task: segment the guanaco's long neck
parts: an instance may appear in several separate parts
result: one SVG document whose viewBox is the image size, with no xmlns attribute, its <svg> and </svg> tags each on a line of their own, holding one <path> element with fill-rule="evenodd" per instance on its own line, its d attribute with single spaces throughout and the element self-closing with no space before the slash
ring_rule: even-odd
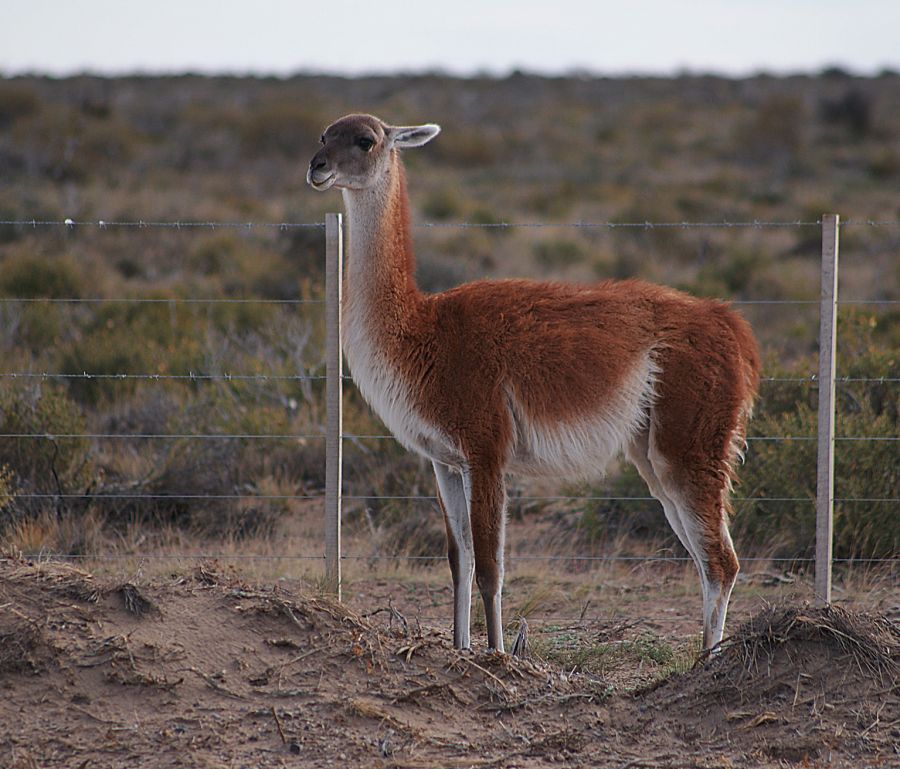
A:
<svg viewBox="0 0 900 769">
<path fill-rule="evenodd" d="M 345 308 L 363 322 L 382 325 L 381 329 L 403 333 L 423 298 L 416 285 L 414 277 L 415 265 L 410 228 L 409 206 L 404 169 L 397 153 L 393 151 L 388 171 L 374 187 L 364 190 L 343 189 L 343 195 L 348 218 L 348 259 L 344 287 Z"/>
</svg>

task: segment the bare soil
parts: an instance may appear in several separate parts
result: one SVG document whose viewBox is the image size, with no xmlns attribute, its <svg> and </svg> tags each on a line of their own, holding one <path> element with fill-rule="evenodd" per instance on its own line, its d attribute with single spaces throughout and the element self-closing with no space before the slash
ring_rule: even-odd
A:
<svg viewBox="0 0 900 769">
<path fill-rule="evenodd" d="M 900 632 L 895 622 L 879 614 L 799 605 L 761 608 L 743 624 L 731 625 L 733 633 L 715 658 L 642 677 L 578 672 L 535 656 L 520 658 L 484 651 L 460 652 L 451 648 L 446 628 L 419 621 L 409 607 L 370 598 L 341 604 L 283 583 L 275 587 L 249 584 L 208 564 L 186 574 L 123 582 L 101 579 L 70 565 L 2 557 L 0 565 L 0 766 L 21 769 L 52 767 L 549 767 L 862 767 L 900 766 Z M 574 640 L 588 648 L 604 635 L 596 627 Z M 618 634 L 641 631 L 620 623 Z"/>
</svg>

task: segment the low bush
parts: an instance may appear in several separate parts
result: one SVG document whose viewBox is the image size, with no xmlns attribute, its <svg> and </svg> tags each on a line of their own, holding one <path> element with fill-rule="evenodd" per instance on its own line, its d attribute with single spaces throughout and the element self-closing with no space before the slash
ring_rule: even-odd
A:
<svg viewBox="0 0 900 769">
<path fill-rule="evenodd" d="M 10 297 L 23 298 L 77 298 L 83 295 L 85 288 L 83 273 L 71 257 L 65 256 L 49 259 L 43 255 L 19 251 L 0 262 L 0 294 Z"/>
<path fill-rule="evenodd" d="M 536 260 L 544 269 L 553 270 L 565 269 L 582 261 L 585 255 L 584 250 L 577 241 L 565 239 L 539 240 L 533 247 L 533 252 Z"/>
<path fill-rule="evenodd" d="M 870 314 L 844 314 L 839 325 L 838 355 L 840 376 L 873 381 L 838 383 L 836 406 L 837 410 L 836 434 L 863 440 L 837 441 L 835 451 L 835 557 L 892 557 L 900 547 L 900 521 L 895 502 L 883 501 L 900 498 L 900 467 L 896 461 L 896 441 L 900 436 L 898 389 L 889 381 L 900 376 L 900 355 L 875 340 L 878 324 Z M 743 496 L 773 498 L 787 501 L 752 502 L 738 508 L 733 528 L 736 537 L 753 549 L 772 547 L 783 557 L 809 556 L 814 552 L 818 389 L 810 382 L 777 383 L 778 390 L 763 392 L 751 427 L 754 435 L 796 437 L 800 440 L 752 442 L 745 466 L 740 469 Z M 791 371 L 771 371 L 773 377 L 791 377 Z M 813 370 L 813 362 L 805 362 L 800 370 Z"/>
<path fill-rule="evenodd" d="M 303 493 L 303 489 L 318 489 L 324 485 L 324 440 L 293 437 L 311 433 L 294 411 L 272 403 L 266 392 L 245 383 L 215 381 L 201 386 L 195 391 L 142 392 L 134 400 L 131 408 L 120 413 L 114 426 L 116 431 L 181 436 L 167 439 L 151 439 L 135 444 L 135 452 L 129 457 L 110 455 L 105 482 L 109 490 L 127 488 L 137 495 L 126 504 L 114 500 L 103 508 L 109 523 L 121 525 L 133 520 L 160 526 L 173 526 L 216 538 L 237 537 L 270 532 L 279 517 L 288 509 L 284 500 L 253 500 L 266 478 L 278 478 L 281 486 Z"/>
<path fill-rule="evenodd" d="M 6 128 L 17 120 L 31 115 L 39 111 L 41 104 L 38 95 L 33 88 L 23 84 L 0 81 L 0 129 Z"/>
<path fill-rule="evenodd" d="M 819 108 L 820 117 L 823 123 L 829 126 L 839 126 L 845 129 L 850 136 L 856 139 L 864 138 L 872 129 L 872 122 L 873 106 L 871 97 L 858 88 L 849 88 L 843 95 L 835 99 L 827 99 L 822 101 Z"/>
<path fill-rule="evenodd" d="M 77 339 L 60 350 L 58 361 L 59 370 L 68 373 L 86 372 L 105 375 L 101 378 L 69 379 L 70 394 L 81 403 L 94 407 L 101 403 L 128 396 L 135 391 L 142 380 L 110 377 L 116 374 L 184 374 L 197 369 L 208 323 L 197 305 L 169 305 L 165 303 L 133 304 L 106 303 L 99 306 L 84 321 Z"/>
<path fill-rule="evenodd" d="M 294 159 L 309 154 L 327 121 L 319 110 L 311 108 L 307 105 L 289 101 L 277 101 L 259 105 L 247 110 L 245 119 L 239 128 L 242 152 L 249 157 L 272 155 Z"/>
<path fill-rule="evenodd" d="M 11 504 L 15 497 L 15 477 L 13 472 L 9 465 L 0 465 L 0 516 L 4 509 Z"/>
<path fill-rule="evenodd" d="M 86 432 L 84 416 L 79 408 L 59 386 L 45 383 L 33 386 L 23 386 L 21 382 L 2 382 L 0 386 L 0 435 L 0 478 L 0 529 L 14 521 L 35 516 L 46 510 L 56 509 L 57 513 L 73 506 L 69 500 L 52 495 L 80 493 L 92 485 L 96 471 L 89 440 L 79 436 Z M 51 495 L 45 498 L 22 496 L 29 494 Z"/>
<path fill-rule="evenodd" d="M 425 218 L 443 221 L 460 217 L 465 209 L 464 201 L 455 188 L 442 188 L 428 195 L 422 205 L 422 212 Z"/>
<path fill-rule="evenodd" d="M 501 159 L 508 148 L 504 147 L 502 138 L 481 128 L 460 125 L 452 129 L 445 127 L 440 141 L 435 143 L 432 155 L 450 166 L 464 168 L 480 168 L 493 165 Z"/>
<path fill-rule="evenodd" d="M 348 500 L 348 524 L 366 530 L 371 547 L 370 556 L 408 556 L 424 558 L 441 556 L 446 552 L 444 524 L 436 502 L 411 497 L 432 496 L 435 492 L 435 481 L 430 463 L 423 459 L 396 446 L 354 457 L 353 464 L 354 472 L 348 480 L 350 495 L 364 497 L 354 501 Z M 429 565 L 432 561 L 424 560 L 422 564 Z"/>
</svg>

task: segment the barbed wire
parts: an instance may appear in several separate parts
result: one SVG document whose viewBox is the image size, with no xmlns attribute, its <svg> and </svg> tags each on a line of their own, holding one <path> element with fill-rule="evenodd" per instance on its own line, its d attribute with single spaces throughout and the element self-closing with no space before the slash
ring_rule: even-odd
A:
<svg viewBox="0 0 900 769">
<path fill-rule="evenodd" d="M 732 300 L 728 300 L 728 304 L 746 306 L 751 305 L 813 305 L 817 306 L 821 304 L 821 300 L 775 300 L 763 299 L 749 300 L 736 299 Z M 854 298 L 852 299 L 839 299 L 835 302 L 838 306 L 845 305 L 900 305 L 900 300 L 894 299 L 864 299 Z"/>
<path fill-rule="evenodd" d="M 118 373 L 87 373 L 13 372 L 0 372 L 0 378 L 15 379 L 30 379 L 115 380 L 151 380 L 227 381 L 314 381 L 327 379 L 326 375 L 289 375 L 267 374 L 235 374 L 225 373 L 219 374 L 197 373 L 189 372 L 185 374 L 160 374 L 138 373 L 134 374 Z"/>
<path fill-rule="evenodd" d="M 538 222 L 422 222 L 414 224 L 415 228 L 430 229 L 491 229 L 522 228 L 526 229 L 553 228 L 618 229 L 659 229 L 776 228 L 803 228 L 820 227 L 823 220 L 755 220 L 725 221 L 636 221 L 618 222 L 614 221 Z M 119 228 L 149 229 L 154 228 L 177 229 L 242 229 L 251 230 L 255 228 L 284 230 L 305 228 L 324 229 L 324 222 L 304 222 L 165 220 L 144 219 L 128 220 L 36 219 L 20 219 L 0 220 L 0 225 L 36 228 L 41 227 L 65 227 L 69 229 L 93 227 L 103 230 Z M 875 228 L 900 226 L 900 221 L 865 218 L 850 218 L 840 222 L 840 226 L 866 226 Z"/>
<path fill-rule="evenodd" d="M 325 304 L 325 299 L 299 298 L 293 299 L 255 298 L 155 298 L 133 297 L 101 297 L 79 298 L 75 297 L 63 298 L 41 297 L 0 297 L 0 303 L 45 304 L 84 304 L 107 303 L 138 304 L 163 304 L 167 305 L 186 304 L 241 304 L 312 305 Z"/>
<path fill-rule="evenodd" d="M 748 436 L 745 440 L 749 442 L 752 441 L 818 441 L 818 436 Z M 841 441 L 900 441 L 900 437 L 894 436 L 837 436 L 834 440 Z M 345 439 L 360 440 L 368 439 L 377 440 L 396 440 L 395 436 L 384 434 L 350 434 L 344 433 L 341 437 Z"/>
<path fill-rule="evenodd" d="M 265 222 L 241 221 L 153 220 L 76 220 L 72 218 L 66 218 L 61 220 L 31 219 L 0 220 L 0 225 L 28 227 L 35 229 L 39 227 L 65 227 L 71 229 L 78 227 L 95 227 L 99 229 L 129 228 L 146 229 L 154 228 L 177 229 L 244 229 L 251 230 L 255 228 L 276 229 L 284 231 L 291 229 L 325 229 L 325 222 Z"/>
<path fill-rule="evenodd" d="M 660 556 L 602 555 L 531 554 L 522 555 L 508 554 L 505 560 L 518 561 L 569 561 L 671 562 L 692 563 L 693 559 L 689 556 L 676 556 L 672 555 Z M 446 555 L 419 556 L 371 554 L 372 555 L 341 554 L 341 560 L 398 560 L 421 561 L 442 561 L 447 559 Z M 743 563 L 815 563 L 815 557 L 782 557 L 748 556 L 738 558 Z M 900 558 L 894 557 L 884 558 L 833 558 L 832 563 L 900 563 Z"/>
<path fill-rule="evenodd" d="M 274 501 L 301 500 L 325 500 L 324 494 L 199 494 L 195 493 L 101 492 L 65 493 L 15 493 L 15 499 L 85 499 L 94 501 L 134 499 L 168 500 L 251 500 Z M 657 498 L 650 496 L 557 495 L 526 495 L 509 497 L 509 502 L 554 501 L 604 501 L 655 502 Z M 342 494 L 342 501 L 418 501 L 437 503 L 437 497 L 433 495 L 414 495 Z M 731 502 L 744 503 L 762 502 L 793 503 L 803 502 L 815 505 L 816 500 L 811 497 L 730 497 Z M 900 498 L 870 498 L 850 497 L 846 498 L 835 498 L 833 502 L 848 503 L 900 503 Z"/>
<path fill-rule="evenodd" d="M 306 560 L 325 561 L 325 555 L 296 554 L 208 553 L 104 553 L 100 554 L 58 553 L 41 551 L 33 553 L 23 553 L 25 558 L 40 559 L 52 558 L 78 560 L 127 560 L 131 559 L 148 560 L 240 560 L 252 561 L 265 560 Z M 556 554 L 508 554 L 506 561 L 558 561 L 672 563 L 692 563 L 690 556 L 661 555 L 656 556 Z M 410 555 L 358 554 L 342 554 L 339 558 L 343 561 L 408 561 L 417 562 L 446 561 L 447 555 L 417 556 Z M 739 558 L 742 563 L 815 563 L 815 557 L 783 557 L 747 556 Z M 834 558 L 831 562 L 849 564 L 900 563 L 900 558 L 889 557 L 885 558 Z"/>
<path fill-rule="evenodd" d="M 325 299 L 303 298 L 290 299 L 258 298 L 154 298 L 132 297 L 95 297 L 85 298 L 69 297 L 65 298 L 43 297 L 0 297 L 0 303 L 19 304 L 57 304 L 66 305 L 89 304 L 151 304 L 168 305 L 211 304 L 216 305 L 247 304 L 298 305 L 325 305 Z M 739 306 L 768 306 L 772 305 L 795 306 L 820 306 L 820 300 L 782 299 L 729 299 L 728 304 Z M 900 305 L 900 299 L 851 298 L 836 300 L 837 306 L 878 305 L 888 306 Z"/>
<path fill-rule="evenodd" d="M 238 433 L 234 434 L 222 433 L 78 433 L 25 432 L 21 433 L 0 433 L 1 439 L 44 439 L 48 440 L 67 439 L 179 439 L 211 440 L 216 439 L 289 440 L 326 439 L 324 434 Z M 817 436 L 748 436 L 745 440 L 749 442 L 760 441 L 818 441 Z M 883 442 L 900 441 L 899 436 L 838 436 L 833 440 L 864 442 L 868 441 Z M 340 438 L 350 440 L 397 440 L 395 436 L 386 434 L 353 434 L 343 433 Z"/>
<path fill-rule="evenodd" d="M 184 374 L 132 373 L 49 372 L 0 372 L 0 379 L 22 379 L 125 380 L 151 380 L 244 381 L 308 381 L 327 380 L 327 375 L 299 375 L 223 373 L 214 374 L 189 372 Z M 834 382 L 840 384 L 853 383 L 900 383 L 900 377 L 858 377 L 844 376 L 835 378 Z M 814 383 L 818 381 L 816 373 L 800 377 L 761 377 L 760 381 L 767 383 Z M 353 376 L 348 374 L 341 377 L 345 381 L 354 382 Z"/>
<path fill-rule="evenodd" d="M 221 439 L 246 440 L 290 440 L 325 439 L 324 433 L 318 434 L 275 434 L 241 433 L 232 434 L 226 433 L 51 433 L 0 433 L 0 438 L 8 439 L 19 438 L 56 440 L 61 439 L 133 439 L 208 440 Z"/>
</svg>

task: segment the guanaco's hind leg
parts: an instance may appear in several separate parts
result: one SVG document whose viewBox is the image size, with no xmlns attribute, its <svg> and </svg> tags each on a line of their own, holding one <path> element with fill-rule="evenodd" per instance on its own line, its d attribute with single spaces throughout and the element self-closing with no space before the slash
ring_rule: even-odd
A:
<svg viewBox="0 0 900 769">
<path fill-rule="evenodd" d="M 465 476 L 436 461 L 433 465 L 438 486 L 438 500 L 444 516 L 447 532 L 448 554 L 454 589 L 454 648 L 467 649 L 470 645 L 470 619 L 472 586 L 475 567 L 475 557 L 470 520 L 470 510 L 468 486 Z"/>
<path fill-rule="evenodd" d="M 681 468 L 677 472 L 659 450 L 654 439 L 654 426 L 634 439 L 626 453 L 647 483 L 651 492 L 662 504 L 667 520 L 695 563 L 700 576 L 703 605 L 703 648 L 709 650 L 719 644 L 723 636 L 726 613 L 739 565 L 728 529 L 724 498 L 728 491 L 726 475 L 707 472 L 709 468 Z M 717 464 L 713 458 L 708 464 Z"/>
</svg>

